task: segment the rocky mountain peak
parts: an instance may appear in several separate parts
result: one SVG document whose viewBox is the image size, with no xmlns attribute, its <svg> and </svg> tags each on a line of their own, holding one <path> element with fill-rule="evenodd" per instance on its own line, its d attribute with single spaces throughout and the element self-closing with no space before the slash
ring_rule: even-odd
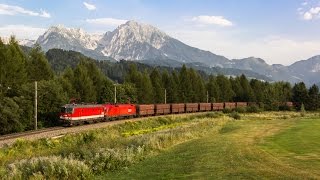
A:
<svg viewBox="0 0 320 180">
<path fill-rule="evenodd" d="M 89 34 L 82 29 L 80 28 L 68 28 L 63 25 L 58 25 L 56 26 L 52 26 L 42 35 L 37 39 L 37 43 L 41 45 L 42 46 L 44 50 L 48 50 L 52 48 L 60 48 L 68 50 L 77 50 L 77 46 L 83 46 L 80 48 L 85 48 L 90 50 L 94 50 L 97 46 L 98 42 L 96 36 L 91 36 L 93 35 Z"/>
<path fill-rule="evenodd" d="M 136 41 L 142 43 L 147 43 L 154 47 L 154 48 L 159 49 L 168 38 L 168 37 L 165 33 L 154 27 L 150 25 L 136 22 L 137 21 L 129 21 L 124 24 L 119 26 L 114 32 L 114 34 L 116 34 L 115 38 L 118 39 L 126 40 L 131 41 Z"/>
</svg>

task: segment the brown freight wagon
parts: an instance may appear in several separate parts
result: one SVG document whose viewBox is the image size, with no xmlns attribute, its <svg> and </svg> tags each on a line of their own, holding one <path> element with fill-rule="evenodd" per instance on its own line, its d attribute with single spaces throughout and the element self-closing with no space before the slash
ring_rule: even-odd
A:
<svg viewBox="0 0 320 180">
<path fill-rule="evenodd" d="M 171 107 L 172 113 L 185 113 L 185 104 L 181 103 L 179 104 L 171 104 Z"/>
<path fill-rule="evenodd" d="M 215 110 L 220 111 L 218 110 L 223 110 L 224 108 L 224 103 L 212 103 L 212 109 Z"/>
<path fill-rule="evenodd" d="M 197 103 L 186 103 L 186 112 L 198 112 L 199 110 L 199 104 Z"/>
<path fill-rule="evenodd" d="M 234 102 L 225 102 L 224 104 L 224 108 L 227 109 L 232 109 L 236 108 L 236 103 Z"/>
<path fill-rule="evenodd" d="M 140 104 L 142 105 L 137 105 L 137 114 L 140 116 L 150 116 L 155 115 L 155 105 L 153 104 Z"/>
<path fill-rule="evenodd" d="M 155 107 L 155 114 L 158 115 L 169 114 L 171 113 L 170 104 L 156 104 Z"/>
<path fill-rule="evenodd" d="M 236 107 L 238 108 L 242 108 L 240 107 L 244 108 L 247 107 L 247 102 L 236 102 Z"/>
<path fill-rule="evenodd" d="M 202 111 L 211 111 L 212 109 L 211 103 L 199 103 L 199 110 Z"/>
</svg>

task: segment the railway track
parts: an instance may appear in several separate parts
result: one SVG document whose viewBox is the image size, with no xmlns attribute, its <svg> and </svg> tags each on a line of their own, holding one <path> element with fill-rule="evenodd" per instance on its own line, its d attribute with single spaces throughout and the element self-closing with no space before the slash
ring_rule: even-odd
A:
<svg viewBox="0 0 320 180">
<path fill-rule="evenodd" d="M 129 121 L 139 121 L 145 119 L 146 117 L 142 118 L 138 118 L 122 120 L 103 122 L 84 125 L 79 126 L 67 127 L 55 127 L 36 130 L 18 133 L 9 134 L 0 136 L 0 148 L 1 148 L 7 145 L 11 145 L 18 139 L 22 139 L 31 141 L 43 138 L 54 138 L 63 136 L 67 134 L 77 133 L 90 130 L 102 128 L 112 125 L 123 123 Z"/>
<path fill-rule="evenodd" d="M 14 133 L 0 136 L 0 141 L 2 141 L 12 139 L 16 139 L 18 138 L 27 136 L 41 133 L 53 131 L 60 130 L 64 128 L 65 127 L 54 127 L 50 128 L 46 128 L 37 130 L 33 130 L 19 133 Z"/>
</svg>

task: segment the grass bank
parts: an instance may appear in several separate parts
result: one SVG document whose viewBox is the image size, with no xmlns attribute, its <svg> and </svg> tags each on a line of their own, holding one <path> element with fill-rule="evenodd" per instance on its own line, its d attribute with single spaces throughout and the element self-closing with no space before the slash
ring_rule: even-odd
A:
<svg viewBox="0 0 320 180">
<path fill-rule="evenodd" d="M 210 132 L 215 131 L 219 131 L 222 126 L 230 120 L 230 117 L 217 113 L 207 113 L 205 114 L 191 115 L 171 116 L 152 118 L 143 121 L 133 122 L 128 122 L 103 129 L 96 130 L 83 133 L 68 135 L 58 139 L 43 139 L 31 142 L 23 140 L 19 140 L 12 146 L 0 149 L 0 176 L 9 179 L 25 179 L 32 178 L 41 179 L 45 178 L 72 179 L 76 177 L 80 179 L 90 179 L 94 176 L 107 172 L 115 171 L 139 162 L 147 157 L 152 156 L 171 146 L 185 142 L 189 140 L 201 137 Z"/>
</svg>

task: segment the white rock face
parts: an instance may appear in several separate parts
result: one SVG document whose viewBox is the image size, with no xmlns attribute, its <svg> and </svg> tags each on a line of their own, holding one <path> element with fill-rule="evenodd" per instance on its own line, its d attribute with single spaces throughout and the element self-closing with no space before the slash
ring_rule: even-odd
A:
<svg viewBox="0 0 320 180">
<path fill-rule="evenodd" d="M 104 55 L 113 57 L 117 59 L 132 59 L 139 60 L 144 58 L 145 52 L 141 51 L 140 47 L 149 46 L 156 49 L 160 49 L 166 41 L 170 39 L 166 34 L 154 27 L 149 25 L 143 24 L 138 23 L 134 21 L 128 21 L 128 22 L 120 26 L 112 32 L 106 33 L 100 42 L 100 43 L 104 48 L 101 49 L 101 51 Z"/>
<path fill-rule="evenodd" d="M 37 39 L 37 43 L 39 43 L 46 50 L 53 48 L 65 47 L 66 46 L 66 42 L 74 46 L 80 46 L 77 48 L 81 49 L 83 48 L 86 49 L 93 50 L 97 48 L 99 35 L 91 35 L 87 33 L 83 30 L 79 28 L 69 28 L 63 26 L 63 25 L 59 25 L 57 26 L 53 26 L 49 28 L 46 32 Z M 71 50 L 73 50 L 72 47 Z"/>
</svg>

